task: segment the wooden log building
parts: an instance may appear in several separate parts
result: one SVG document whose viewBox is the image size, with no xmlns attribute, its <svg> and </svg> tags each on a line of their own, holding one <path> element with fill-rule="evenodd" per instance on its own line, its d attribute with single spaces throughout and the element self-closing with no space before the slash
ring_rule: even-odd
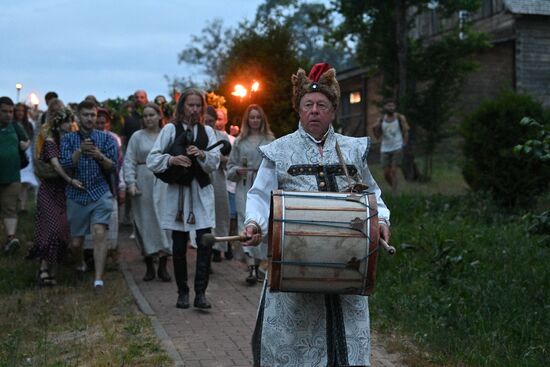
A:
<svg viewBox="0 0 550 367">
<path fill-rule="evenodd" d="M 409 33 L 411 38 L 436 39 L 465 17 L 472 21 L 475 30 L 485 32 L 489 37 L 492 46 L 475 56 L 480 65 L 478 70 L 468 75 L 456 105 L 457 110 L 467 113 L 472 111 L 484 100 L 494 98 L 504 89 L 511 89 L 528 93 L 542 102 L 546 107 L 550 107 L 550 0 L 483 0 L 481 8 L 475 14 L 458 13 L 454 19 L 440 20 L 436 9 L 421 14 L 415 18 L 414 26 Z M 381 98 L 378 92 L 381 81 L 380 77 L 365 68 L 354 68 L 337 72 L 341 88 L 341 97 L 339 113 L 339 130 L 346 135 L 355 136 L 373 135 L 371 129 L 380 114 L 378 105 Z"/>
</svg>

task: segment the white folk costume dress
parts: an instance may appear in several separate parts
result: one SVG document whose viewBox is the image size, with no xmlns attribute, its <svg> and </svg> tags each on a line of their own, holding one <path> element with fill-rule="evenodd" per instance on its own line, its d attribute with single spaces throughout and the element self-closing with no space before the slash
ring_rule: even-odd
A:
<svg viewBox="0 0 550 367">
<path fill-rule="evenodd" d="M 215 202 L 215 216 L 216 226 L 213 230 L 215 237 L 228 236 L 229 232 L 230 211 L 225 169 L 226 164 L 220 164 L 218 168 L 210 174 L 211 181 L 214 188 Z M 228 134 L 223 131 L 214 130 L 217 141 L 223 140 L 230 141 Z M 216 242 L 213 247 L 213 249 L 225 252 L 227 251 L 227 242 Z"/>
<path fill-rule="evenodd" d="M 151 150 L 156 139 L 150 136 L 147 131 L 142 129 L 132 134 L 127 146 L 124 164 L 124 176 L 127 187 L 135 186 L 141 194 L 131 198 L 134 222 L 136 231 L 136 241 L 145 256 L 153 255 L 161 251 L 168 254 L 172 253 L 171 244 L 168 231 L 162 230 L 160 224 L 160 217 L 164 210 L 166 203 L 166 196 L 167 184 L 156 178 L 152 172 L 145 165 L 147 156 Z"/>
<path fill-rule="evenodd" d="M 333 295 L 283 292 L 271 293 L 264 282 L 252 344 L 255 366 L 370 366 L 370 328 L 367 296 Z M 389 211 L 380 197 L 381 193 L 367 166 L 367 155 L 370 145 L 370 138 L 352 138 L 335 133 L 331 126 L 325 136 L 322 156 L 314 138 L 307 134 L 300 125 L 297 131 L 260 148 L 264 157 L 254 185 L 249 192 L 245 223 L 255 221 L 261 226 L 265 241 L 268 236 L 267 232 L 271 191 L 277 189 L 292 191 L 342 191 L 348 186 L 347 179 L 336 170 L 340 165 L 335 147 L 337 140 L 353 180 L 367 184 L 369 192 L 373 192 L 377 198 L 379 217 L 389 220 Z M 322 174 L 304 174 L 309 168 Z"/>
<path fill-rule="evenodd" d="M 249 136 L 245 139 L 237 138 L 234 143 L 227 167 L 227 176 L 229 180 L 236 182 L 235 197 L 237 212 L 238 233 L 242 233 L 244 229 L 244 224 L 246 207 L 247 193 L 252 186 L 256 177 L 258 169 L 262 160 L 262 156 L 258 148 L 261 146 L 268 144 L 275 139 L 270 136 L 257 136 Z M 253 258 L 263 260 L 267 258 L 267 248 L 265 244 L 255 247 L 243 247 L 244 251 Z M 245 165 L 249 170 L 246 175 L 239 175 L 237 170 Z"/>
<path fill-rule="evenodd" d="M 174 184 L 168 185 L 164 210 L 161 214 L 161 228 L 164 229 L 185 232 L 215 227 L 215 215 L 214 192 L 212 184 L 209 184 L 201 188 L 197 180 L 193 180 L 190 186 L 183 186 L 183 221 L 176 221 L 176 217 L 178 213 L 178 202 L 180 185 Z M 175 125 L 171 123 L 164 126 L 156 140 L 146 160 L 147 167 L 154 172 L 164 172 L 168 167 L 168 162 L 170 155 L 164 152 L 171 146 L 175 139 L 176 131 Z M 203 171 L 208 174 L 217 169 L 219 164 L 219 149 L 215 148 L 210 151 L 204 151 L 205 155 L 205 160 L 197 159 Z M 208 139 L 208 146 L 215 144 L 217 140 L 213 129 L 208 126 L 204 126 Z M 186 223 L 189 216 L 191 204 L 195 219 L 195 224 Z M 197 138 L 197 125 L 193 125 L 194 140 Z M 187 129 L 187 124 L 182 123 L 184 130 Z"/>
<path fill-rule="evenodd" d="M 30 146 L 25 151 L 29 164 L 24 168 L 20 170 L 21 179 L 20 181 L 22 184 L 27 183 L 34 188 L 39 185 L 37 178 L 34 173 L 33 157 L 34 153 L 35 141 L 36 140 L 33 136 Z M 30 120 L 28 121 L 34 132 L 34 137 L 38 132 L 36 128 L 34 121 Z"/>
</svg>

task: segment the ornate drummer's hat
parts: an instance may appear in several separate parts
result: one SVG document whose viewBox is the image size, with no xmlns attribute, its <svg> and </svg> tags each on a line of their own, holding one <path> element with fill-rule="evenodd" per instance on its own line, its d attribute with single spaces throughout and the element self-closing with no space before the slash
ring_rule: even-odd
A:
<svg viewBox="0 0 550 367">
<path fill-rule="evenodd" d="M 336 74 L 335 69 L 331 67 L 328 63 L 319 63 L 314 65 L 307 77 L 303 69 L 299 68 L 296 74 L 292 75 L 291 79 L 293 86 L 293 107 L 298 111 L 301 98 L 307 93 L 318 92 L 325 94 L 336 110 L 337 109 L 340 97 L 340 89 L 338 81 L 336 79 Z"/>
</svg>

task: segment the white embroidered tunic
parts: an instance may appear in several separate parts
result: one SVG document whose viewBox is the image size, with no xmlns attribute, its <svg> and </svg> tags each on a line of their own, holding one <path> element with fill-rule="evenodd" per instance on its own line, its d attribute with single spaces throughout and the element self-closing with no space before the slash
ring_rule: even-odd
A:
<svg viewBox="0 0 550 367">
<path fill-rule="evenodd" d="M 146 130 L 142 129 L 134 133 L 129 140 L 124 161 L 124 173 L 125 181 L 128 187 L 135 186 L 141 194 L 131 198 L 134 217 L 134 223 L 136 231 L 136 241 L 146 256 L 155 254 L 161 251 L 170 254 L 172 251 L 169 233 L 161 228 L 160 223 L 160 217 L 167 202 L 166 197 L 167 184 L 156 178 L 153 174 L 145 165 L 146 158 L 153 146 L 155 138 L 150 136 Z"/>
<path fill-rule="evenodd" d="M 262 160 L 262 155 L 258 148 L 273 141 L 273 136 L 250 136 L 246 139 L 236 138 L 227 166 L 227 175 L 228 179 L 236 183 L 235 198 L 237 213 L 238 232 L 241 233 L 244 229 L 245 212 L 246 206 L 247 192 L 252 186 L 257 175 L 257 171 Z M 267 247 L 263 244 L 256 247 L 243 247 L 244 252 L 254 258 L 263 260 L 267 258 Z M 239 175 L 237 171 L 240 167 L 245 166 L 251 170 L 245 175 Z"/>
<path fill-rule="evenodd" d="M 298 293 L 283 292 L 271 294 L 264 283 L 252 344 L 255 366 L 365 366 L 370 365 L 370 335 L 368 298 L 363 296 Z M 368 184 L 368 192 L 373 192 L 377 198 L 379 217 L 389 221 L 390 212 L 381 198 L 381 193 L 367 166 L 367 155 L 370 144 L 370 138 L 351 138 L 338 134 L 330 127 L 322 146 L 322 154 L 316 141 L 300 127 L 297 131 L 260 148 L 264 157 L 253 186 L 248 193 L 245 224 L 253 220 L 261 226 L 265 242 L 269 236 L 267 232 L 271 191 L 277 189 L 292 191 L 342 191 L 349 185 L 345 176 L 335 173 L 340 165 L 335 147 L 338 142 L 353 181 Z"/>
<path fill-rule="evenodd" d="M 215 228 L 214 190 L 212 184 L 207 185 L 201 188 L 197 180 L 193 180 L 190 186 L 183 186 L 183 221 L 176 221 L 178 209 L 179 185 L 175 184 L 169 184 L 167 190 L 166 196 L 167 200 L 163 213 L 161 213 L 161 228 L 166 229 L 180 231 L 189 231 L 207 228 Z M 158 136 L 146 160 L 147 167 L 154 172 L 164 172 L 168 167 L 168 162 L 170 155 L 164 152 L 175 141 L 176 130 L 174 124 L 170 123 L 163 127 Z M 197 159 L 204 172 L 208 174 L 216 170 L 219 164 L 219 148 L 215 148 L 210 151 L 205 151 L 205 160 Z M 217 140 L 214 132 L 212 128 L 208 126 L 204 126 L 208 139 L 208 146 L 215 144 Z M 195 216 L 196 224 L 191 224 L 187 223 L 191 200 L 193 212 Z M 192 128 L 195 140 L 197 136 L 197 124 Z M 185 130 L 188 125 L 182 124 Z"/>
<path fill-rule="evenodd" d="M 226 181 L 225 164 L 220 164 L 219 167 L 210 174 L 211 181 L 214 188 L 215 202 L 215 216 L 216 226 L 213 232 L 216 237 L 228 236 L 229 232 L 230 211 L 228 193 Z M 214 130 L 217 141 L 224 140 L 229 141 L 228 134 L 224 131 Z M 216 242 L 212 248 L 216 250 L 225 252 L 228 248 L 227 242 Z"/>
</svg>

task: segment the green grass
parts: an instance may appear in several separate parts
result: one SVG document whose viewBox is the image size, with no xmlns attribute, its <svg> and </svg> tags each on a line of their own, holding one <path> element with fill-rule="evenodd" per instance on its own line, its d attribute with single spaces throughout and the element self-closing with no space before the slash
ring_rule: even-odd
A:
<svg viewBox="0 0 550 367">
<path fill-rule="evenodd" d="M 371 300 L 371 315 L 376 329 L 404 335 L 423 353 L 423 362 L 411 362 L 411 365 L 486 366 L 546 366 L 550 358 L 550 272 L 547 265 L 550 252 L 549 237 L 528 234 L 519 214 L 509 214 L 499 209 L 481 195 L 468 194 L 452 195 L 405 194 L 385 197 L 392 212 L 392 242 L 399 252 L 393 259 L 383 255 L 379 263 L 377 289 Z M 440 182 L 435 184 L 450 187 Z"/>
<path fill-rule="evenodd" d="M 34 207 L 29 212 L 20 216 L 18 235 L 22 245 L 16 255 L 8 257 L 0 257 L 0 367 L 27 366 L 61 367 L 70 366 L 170 366 L 171 361 L 160 345 L 152 329 L 149 319 L 137 310 L 121 273 L 117 271 L 107 271 L 105 293 L 99 296 L 92 292 L 92 275 L 87 273 L 83 280 L 76 280 L 70 266 L 61 266 L 58 276 L 58 286 L 51 288 L 39 288 L 36 281 L 37 263 L 24 259 L 33 238 Z"/>
<path fill-rule="evenodd" d="M 398 172 L 399 188 L 398 192 L 404 194 L 429 195 L 434 193 L 447 194 L 457 194 L 464 193 L 469 189 L 462 176 L 461 168 L 456 157 L 447 155 L 434 157 L 433 170 L 431 180 L 426 182 L 409 182 L 405 180 L 401 172 Z M 383 177 L 383 171 L 379 164 L 371 164 L 369 167 L 373 176 L 383 192 L 384 197 L 391 195 L 391 188 L 385 181 Z M 422 172 L 424 161 L 422 157 L 417 157 L 415 160 L 420 171 Z"/>
</svg>

